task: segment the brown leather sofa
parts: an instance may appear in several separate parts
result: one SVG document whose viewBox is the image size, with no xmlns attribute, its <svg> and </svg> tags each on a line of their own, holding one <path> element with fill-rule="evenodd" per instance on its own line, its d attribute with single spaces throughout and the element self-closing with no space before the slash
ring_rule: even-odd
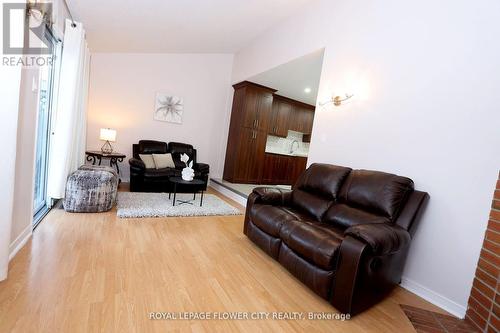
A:
<svg viewBox="0 0 500 333">
<path fill-rule="evenodd" d="M 427 193 L 414 190 L 412 179 L 382 172 L 365 170 L 355 170 L 345 167 L 323 164 L 312 164 L 299 178 L 291 190 L 261 187 L 255 189 L 248 198 L 243 232 L 256 244 L 285 267 L 297 278 L 343 313 L 357 314 L 378 302 L 400 281 L 411 239 L 421 211 L 428 197 Z"/>
</svg>

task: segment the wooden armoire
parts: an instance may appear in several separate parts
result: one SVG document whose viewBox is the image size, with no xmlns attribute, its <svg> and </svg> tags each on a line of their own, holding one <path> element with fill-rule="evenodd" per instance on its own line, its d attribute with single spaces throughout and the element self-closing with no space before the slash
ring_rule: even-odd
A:
<svg viewBox="0 0 500 333">
<path fill-rule="evenodd" d="M 273 99 L 273 94 L 276 90 L 246 81 L 233 85 L 234 93 L 231 117 L 223 178 L 231 182 L 238 183 L 259 183 L 262 176 L 262 168 L 270 118 L 271 118 Z"/>
</svg>

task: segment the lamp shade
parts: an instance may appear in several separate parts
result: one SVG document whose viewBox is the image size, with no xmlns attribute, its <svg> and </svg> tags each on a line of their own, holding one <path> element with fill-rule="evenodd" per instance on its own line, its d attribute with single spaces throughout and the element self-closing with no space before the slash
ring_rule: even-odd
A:
<svg viewBox="0 0 500 333">
<path fill-rule="evenodd" d="M 107 128 L 101 128 L 100 131 L 100 140 L 114 142 L 116 141 L 116 130 L 111 129 Z"/>
</svg>

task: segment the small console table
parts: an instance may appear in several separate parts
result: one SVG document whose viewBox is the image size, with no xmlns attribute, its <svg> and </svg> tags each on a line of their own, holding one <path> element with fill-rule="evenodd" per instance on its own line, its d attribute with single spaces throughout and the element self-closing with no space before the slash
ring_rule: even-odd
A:
<svg viewBox="0 0 500 333">
<path fill-rule="evenodd" d="M 101 151 L 86 151 L 86 160 L 90 162 L 91 162 L 94 166 L 97 162 L 100 166 L 103 158 L 108 158 L 109 160 L 109 164 L 110 166 L 115 168 L 119 176 L 120 172 L 118 162 L 123 162 L 123 161 L 126 156 L 126 155 L 119 153 L 114 152 L 108 154 Z"/>
</svg>

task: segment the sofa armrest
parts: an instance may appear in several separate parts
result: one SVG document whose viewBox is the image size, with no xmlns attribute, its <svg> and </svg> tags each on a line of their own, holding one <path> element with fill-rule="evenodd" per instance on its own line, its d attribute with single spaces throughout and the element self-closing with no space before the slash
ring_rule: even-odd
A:
<svg viewBox="0 0 500 333">
<path fill-rule="evenodd" d="M 197 171 L 198 171 L 203 174 L 209 174 L 209 172 L 210 168 L 208 164 L 202 163 L 195 163 L 193 167 L 194 170 Z"/>
<path fill-rule="evenodd" d="M 405 247 L 410 243 L 411 237 L 408 231 L 396 225 L 392 226 L 384 223 L 374 223 L 372 224 L 362 224 L 353 226 L 347 229 L 344 233 L 345 236 L 350 236 L 360 240 L 368 245 L 374 255 L 386 255 L 394 253 Z"/>
<path fill-rule="evenodd" d="M 253 189 L 253 193 L 257 195 L 257 201 L 260 203 L 273 205 L 288 206 L 291 202 L 291 197 L 292 191 L 273 187 L 258 187 Z"/>
<path fill-rule="evenodd" d="M 129 165 L 134 168 L 142 170 L 145 170 L 145 165 L 143 161 L 139 159 L 134 158 L 130 158 L 132 159 L 129 159 Z"/>
</svg>

